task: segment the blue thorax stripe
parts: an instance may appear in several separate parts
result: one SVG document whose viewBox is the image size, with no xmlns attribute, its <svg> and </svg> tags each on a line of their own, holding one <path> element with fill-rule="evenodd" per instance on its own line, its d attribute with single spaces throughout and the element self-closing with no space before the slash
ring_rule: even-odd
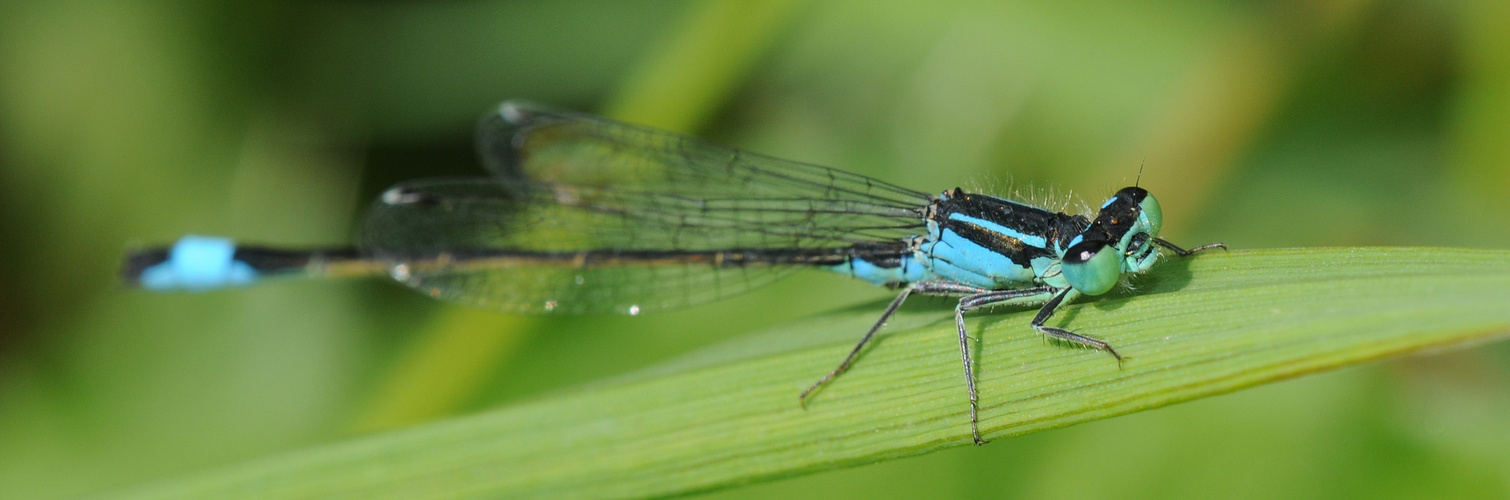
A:
<svg viewBox="0 0 1510 500">
<path fill-rule="evenodd" d="M 1043 249 L 1047 249 L 1047 241 L 1045 237 L 1038 235 L 1032 235 L 1023 233 L 988 220 L 968 216 L 957 212 L 949 214 L 949 219 L 968 223 L 976 225 L 988 230 L 1014 238 L 1028 245 Z"/>
</svg>

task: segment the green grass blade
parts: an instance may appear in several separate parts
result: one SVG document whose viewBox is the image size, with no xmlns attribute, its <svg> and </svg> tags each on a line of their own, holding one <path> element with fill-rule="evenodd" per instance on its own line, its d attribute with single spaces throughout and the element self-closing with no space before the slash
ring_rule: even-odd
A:
<svg viewBox="0 0 1510 500">
<path fill-rule="evenodd" d="M 815 397 L 806 411 L 797 407 L 797 392 L 833 366 L 879 312 L 879 307 L 853 308 L 750 337 L 650 371 L 510 408 L 284 455 L 131 491 L 136 498 L 422 498 L 505 497 L 621 498 L 674 495 L 907 456 L 971 443 L 953 321 L 945 306 L 908 307 L 855 368 Z M 1497 339 L 1510 331 L 1510 252 L 1453 249 L 1363 248 L 1216 252 L 1191 259 L 1171 259 L 1135 281 L 1138 291 L 1073 306 L 1051 322 L 1109 340 L 1130 358 L 1121 369 L 1103 352 L 1047 345 L 1027 327 L 1032 311 L 979 315 L 968 322 L 983 341 L 978 347 L 982 429 L 988 438 L 999 438 L 1118 415 L 1391 355 Z"/>
</svg>

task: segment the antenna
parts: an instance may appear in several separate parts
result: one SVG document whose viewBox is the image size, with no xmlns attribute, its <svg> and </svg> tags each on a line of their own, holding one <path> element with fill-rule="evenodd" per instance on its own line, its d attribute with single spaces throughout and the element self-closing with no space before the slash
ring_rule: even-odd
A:
<svg viewBox="0 0 1510 500">
<path fill-rule="evenodd" d="M 1140 182 L 1144 167 L 1146 164 L 1146 158 L 1140 163 L 1140 167 L 1136 178 L 1135 179 L 1135 187 L 1139 187 Z"/>
</svg>

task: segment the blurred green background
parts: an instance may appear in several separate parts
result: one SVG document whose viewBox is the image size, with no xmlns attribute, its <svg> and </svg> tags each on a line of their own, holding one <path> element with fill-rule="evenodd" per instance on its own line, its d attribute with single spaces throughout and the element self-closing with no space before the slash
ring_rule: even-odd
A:
<svg viewBox="0 0 1510 500">
<path fill-rule="evenodd" d="M 115 275 L 121 251 L 194 233 L 289 245 L 343 244 L 367 200 L 398 179 L 478 173 L 470 130 L 479 115 L 504 98 L 525 98 L 683 131 L 772 155 L 838 167 L 929 192 L 960 186 L 1039 200 L 1099 200 L 1146 170 L 1141 181 L 1166 207 L 1166 236 L 1184 245 L 1223 240 L 1234 248 L 1346 245 L 1510 246 L 1510 5 L 1499 0 L 1344 0 L 1088 2 L 664 1 L 405 2 L 107 1 L 2 0 L 0 4 L 0 258 L 0 498 L 53 498 L 128 486 L 503 405 L 652 365 L 747 332 L 847 305 L 885 300 L 888 292 L 813 272 L 720 304 L 643 317 L 519 318 L 449 307 L 380 280 L 293 282 L 211 294 L 153 295 L 122 290 Z M 1410 497 L 1503 498 L 1510 495 L 1510 347 L 1492 346 L 1323 374 L 1159 410 L 923 456 L 713 493 L 713 498 L 1120 497 Z"/>
</svg>

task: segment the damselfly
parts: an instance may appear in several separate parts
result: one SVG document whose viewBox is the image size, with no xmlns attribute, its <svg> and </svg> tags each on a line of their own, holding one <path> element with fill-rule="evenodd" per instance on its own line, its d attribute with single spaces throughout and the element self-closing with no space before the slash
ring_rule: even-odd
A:
<svg viewBox="0 0 1510 500">
<path fill-rule="evenodd" d="M 273 276 L 345 276 L 383 274 L 431 296 L 511 313 L 639 313 L 696 304 L 743 292 L 802 268 L 820 268 L 900 291 L 840 365 L 800 394 L 799 402 L 846 370 L 905 299 L 914 294 L 959 297 L 955 315 L 970 406 L 972 436 L 979 445 L 978 403 L 964 313 L 1004 304 L 1044 304 L 1030 324 L 1040 335 L 1120 355 L 1107 341 L 1044 324 L 1057 309 L 1083 295 L 1100 295 L 1112 289 L 1124 274 L 1146 271 L 1160 257 L 1159 246 L 1181 256 L 1224 245 L 1217 243 L 1185 250 L 1157 237 L 1162 221 L 1159 203 L 1142 187 L 1126 187 L 1107 200 L 1093 219 L 956 189 L 930 195 L 847 172 L 717 146 L 693 137 L 509 101 L 481 121 L 476 142 L 490 176 L 412 180 L 387 189 L 369 208 L 356 248 L 293 250 L 236 245 L 231 240 L 189 236 L 168 247 L 131 252 L 123 266 L 126 283 L 150 290 L 200 290 L 252 284 Z"/>
</svg>

